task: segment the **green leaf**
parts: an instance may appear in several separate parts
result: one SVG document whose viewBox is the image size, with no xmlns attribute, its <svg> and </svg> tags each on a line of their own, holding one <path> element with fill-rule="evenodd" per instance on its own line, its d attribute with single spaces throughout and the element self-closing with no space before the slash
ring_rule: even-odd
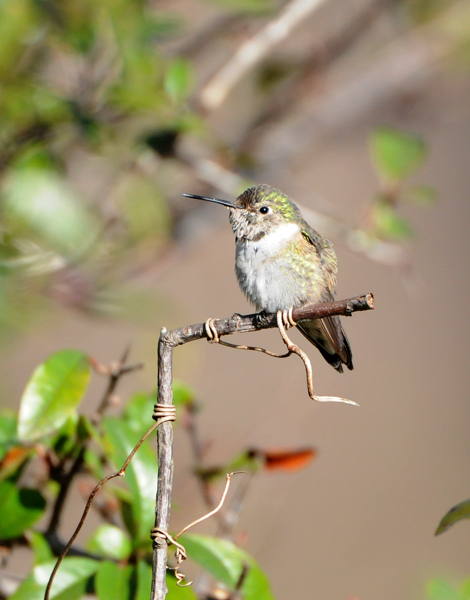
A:
<svg viewBox="0 0 470 600">
<path fill-rule="evenodd" d="M 87 440 L 92 439 L 98 443 L 100 442 L 101 436 L 97 428 L 91 421 L 88 417 L 84 415 L 80 415 L 77 423 L 76 430 L 77 440 L 82 442 Z"/>
<path fill-rule="evenodd" d="M 15 411 L 2 411 L 0 414 L 0 460 L 2 460 L 8 449 L 14 446 L 18 442 L 17 433 L 17 417 Z"/>
<path fill-rule="evenodd" d="M 404 240 L 409 239 L 412 235 L 413 231 L 408 222 L 397 213 L 395 207 L 386 201 L 378 200 L 373 205 L 371 211 L 371 215 L 376 233 L 380 237 L 392 240 Z"/>
<path fill-rule="evenodd" d="M 370 139 L 370 144 L 372 155 L 379 177 L 387 181 L 401 181 L 413 173 L 424 162 L 427 152 L 427 148 L 425 142 L 419 137 L 411 135 L 390 127 L 378 127 L 371 132 Z"/>
<path fill-rule="evenodd" d="M 127 469 L 125 479 L 129 486 L 132 493 L 132 506 L 135 531 L 131 531 L 131 535 L 137 537 L 138 542 L 148 542 L 148 532 L 153 526 L 155 515 L 155 504 L 158 469 L 156 456 L 149 444 L 145 443 L 140 448 Z M 103 427 L 106 433 L 113 462 L 117 468 L 121 468 L 130 453 L 138 441 L 138 437 L 122 419 L 108 417 L 103 420 Z"/>
<path fill-rule="evenodd" d="M 151 589 L 152 575 L 152 569 L 144 560 L 139 560 L 136 566 L 137 580 L 137 588 L 134 600 L 148 600 L 149 594 L 149 590 Z"/>
<path fill-rule="evenodd" d="M 149 429 L 154 422 L 152 418 L 154 406 L 157 400 L 156 395 L 150 394 L 138 393 L 131 398 L 127 404 L 124 411 L 124 415 L 126 423 L 129 427 L 136 435 L 141 436 Z"/>
<path fill-rule="evenodd" d="M 50 600 L 73 600 L 81 596 L 85 591 L 85 586 L 88 580 L 98 569 L 100 562 L 92 559 L 81 557 L 66 557 L 63 561 L 55 577 L 51 591 Z M 32 574 L 24 580 L 20 586 L 12 596 L 8 600 L 43 600 L 45 590 L 48 580 L 56 561 L 54 560 L 35 567 Z M 80 596 L 76 595 L 80 592 Z"/>
<path fill-rule="evenodd" d="M 456 523 L 461 520 L 470 518 L 470 499 L 458 504 L 449 510 L 442 519 L 439 524 L 436 530 L 435 535 L 439 535 L 448 529 Z"/>
<path fill-rule="evenodd" d="M 170 64 L 166 72 L 164 82 L 164 88 L 170 99 L 176 102 L 181 101 L 186 99 L 192 89 L 193 77 L 192 65 L 187 60 L 180 58 L 175 58 Z"/>
<path fill-rule="evenodd" d="M 11 481 L 4 481 L 0 483 L 0 538 L 5 540 L 17 537 L 39 520 L 43 513 L 46 505 L 45 499 L 38 490 L 26 488 L 18 489 Z"/>
<path fill-rule="evenodd" d="M 119 581 L 120 586 L 131 595 L 125 596 L 126 600 L 148 600 L 152 582 L 152 568 L 143 560 L 139 560 L 136 565 L 131 577 L 131 586 L 127 580 L 123 582 Z M 167 599 L 171 600 L 175 598 L 179 600 L 196 600 L 196 596 L 190 587 L 178 587 L 176 583 L 176 578 L 169 572 L 166 578 L 168 589 Z M 100 584 L 97 580 L 97 591 L 99 600 L 123 600 L 122 596 L 118 594 L 117 587 L 109 580 L 109 588 L 115 595 L 113 596 L 108 592 L 103 591 L 102 581 Z M 115 564 L 113 568 L 109 567 L 105 567 L 108 580 L 112 577 L 118 581 L 119 575 Z M 100 577 L 100 572 L 97 576 Z"/>
<path fill-rule="evenodd" d="M 225 469 L 225 473 L 228 473 L 236 471 L 246 471 L 250 472 L 255 473 L 261 469 L 263 465 L 263 460 L 252 452 L 246 451 L 246 450 L 239 454 L 227 465 Z"/>
<path fill-rule="evenodd" d="M 52 551 L 45 537 L 41 534 L 37 532 L 31 532 L 29 536 L 29 542 L 30 546 L 33 551 L 34 555 L 34 564 L 37 565 L 50 561 L 53 559 Z"/>
<path fill-rule="evenodd" d="M 142 174 L 131 173 L 121 177 L 116 196 L 116 201 L 119 207 L 122 218 L 125 222 L 129 239 L 135 243 L 145 240 L 153 240 L 154 244 L 163 245 L 168 241 L 171 227 L 171 215 L 164 197 L 155 186 L 155 182 Z"/>
<path fill-rule="evenodd" d="M 50 443 L 53 450 L 59 459 L 65 458 L 69 458 L 72 454 L 76 454 L 80 445 L 77 429 L 79 421 L 78 413 L 75 410 L 58 429 L 53 434 L 50 439 Z"/>
<path fill-rule="evenodd" d="M 466 579 L 463 583 L 461 587 L 461 594 L 462 600 L 470 600 L 470 579 Z"/>
<path fill-rule="evenodd" d="M 43 363 L 36 368 L 22 396 L 19 414 L 18 435 L 21 441 L 31 441 L 56 431 L 71 417 L 75 417 L 76 409 L 83 397 L 88 385 L 90 377 L 90 365 L 86 354 L 76 350 L 63 350 L 52 355 Z"/>
<path fill-rule="evenodd" d="M 448 582 L 444 580 L 435 578 L 428 583 L 427 589 L 427 593 L 430 600 L 462 600 L 460 593 Z"/>
<path fill-rule="evenodd" d="M 271 591 L 269 581 L 268 579 L 257 563 L 253 561 L 250 565 L 246 580 L 242 587 L 244 594 L 244 600 L 256 600 L 260 599 L 267 600 L 274 600 L 274 597 Z"/>
<path fill-rule="evenodd" d="M 126 533 L 116 526 L 108 524 L 102 524 L 91 536 L 86 546 L 91 553 L 117 560 L 124 560 L 129 556 L 132 550 L 131 542 Z"/>
<path fill-rule="evenodd" d="M 197 597 L 191 587 L 191 586 L 186 587 L 178 586 L 176 578 L 168 572 L 166 579 L 166 583 L 168 588 L 168 594 L 167 596 L 168 600 L 197 600 Z M 144 600 L 144 597 L 141 598 Z"/>
<path fill-rule="evenodd" d="M 14 66 L 20 60 L 21 56 L 25 49 L 24 40 L 34 32 L 38 25 L 38 15 L 31 4 L 26 0 L 13 1 L 0 3 L 2 13 L 0 20 L 0 76 L 2 80 L 6 80 L 11 77 Z"/>
<path fill-rule="evenodd" d="M 416 185 L 418 186 L 413 186 L 402 192 L 401 196 L 404 200 L 412 203 L 421 205 L 426 206 L 430 206 L 434 205 L 437 201 L 438 196 L 437 191 L 433 187 L 422 185 Z"/>
<path fill-rule="evenodd" d="M 269 586 L 269 582 L 257 563 L 249 554 L 229 541 L 202 535 L 187 535 L 179 539 L 186 549 L 189 557 L 199 564 L 217 580 L 227 585 L 233 590 L 237 584 L 242 573 L 244 566 L 248 566 L 248 572 L 242 588 L 244 600 L 274 600 L 273 596 Z"/>
<path fill-rule="evenodd" d="M 217 4 L 219 4 L 225 9 L 227 8 L 232 10 L 238 14 L 245 14 L 250 16 L 257 15 L 263 16 L 267 15 L 277 8 L 273 0 L 215 0 Z"/>
<path fill-rule="evenodd" d="M 132 598 L 130 580 L 133 570 L 131 566 L 123 567 L 109 561 L 103 561 L 95 577 L 95 589 L 99 600 L 129 600 Z M 147 596 L 149 595 L 147 591 Z"/>
<path fill-rule="evenodd" d="M 75 256 L 89 246 L 90 242 L 98 233 L 98 227 L 91 215 L 73 194 L 62 179 L 51 170 L 34 168 L 27 166 L 22 166 L 15 169 L 6 180 L 4 192 L 4 217 L 9 229 L 17 235 L 35 235 L 43 244 L 57 251 L 68 255 Z"/>
<path fill-rule="evenodd" d="M 84 459 L 85 465 L 87 469 L 98 481 L 102 479 L 106 474 L 104 470 L 101 456 L 93 449 L 87 448 L 85 451 Z M 109 489 L 109 485 L 106 489 Z"/>
<path fill-rule="evenodd" d="M 182 406 L 193 403 L 195 400 L 196 395 L 193 389 L 189 386 L 181 381 L 175 380 L 173 383 L 173 402 L 175 406 Z"/>
</svg>

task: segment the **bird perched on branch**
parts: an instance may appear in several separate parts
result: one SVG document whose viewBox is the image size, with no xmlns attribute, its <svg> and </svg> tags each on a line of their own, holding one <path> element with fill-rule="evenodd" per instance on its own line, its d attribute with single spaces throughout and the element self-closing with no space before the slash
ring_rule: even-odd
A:
<svg viewBox="0 0 470 600">
<path fill-rule="evenodd" d="M 221 199 L 189 194 L 185 196 L 220 204 L 229 208 L 229 218 L 236 241 L 235 270 L 240 287 L 256 308 L 271 313 L 334 300 L 337 270 L 337 259 L 332 244 L 313 229 L 304 219 L 299 209 L 290 198 L 280 191 L 265 184 L 260 184 L 249 188 L 236 199 L 234 203 Z M 338 316 L 330 316 L 320 319 L 299 321 L 296 326 L 308 340 L 318 348 L 325 360 L 339 372 L 343 372 L 343 364 L 353 370 L 351 348 Z"/>
</svg>

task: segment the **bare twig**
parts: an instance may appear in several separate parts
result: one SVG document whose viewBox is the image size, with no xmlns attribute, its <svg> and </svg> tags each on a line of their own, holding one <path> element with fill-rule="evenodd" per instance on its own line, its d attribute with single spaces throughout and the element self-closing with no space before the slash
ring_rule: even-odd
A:
<svg viewBox="0 0 470 600">
<path fill-rule="evenodd" d="M 252 483 L 255 473 L 254 471 L 248 471 L 246 477 L 242 479 L 242 480 L 233 494 L 229 505 L 225 511 L 223 523 L 220 523 L 216 536 L 225 539 L 230 539 L 234 528 L 238 522 L 244 501 Z"/>
<path fill-rule="evenodd" d="M 264 59 L 274 47 L 283 41 L 301 23 L 313 12 L 323 4 L 326 0 L 292 0 L 281 12 L 277 18 L 269 23 L 238 49 L 234 55 L 210 81 L 201 93 L 201 102 L 204 109 L 209 110 L 215 110 L 222 104 L 230 92 L 245 74 L 255 65 Z"/>
<path fill-rule="evenodd" d="M 95 362 L 92 363 L 96 371 L 109 376 L 109 380 L 101 401 L 97 409 L 94 421 L 96 425 L 102 418 L 111 401 L 113 395 L 117 385 L 122 376 L 143 368 L 143 363 L 138 363 L 134 365 L 126 365 L 126 364 L 130 350 L 130 344 L 125 349 L 121 358 L 118 362 L 104 367 L 104 372 L 99 368 L 103 367 Z"/>
<path fill-rule="evenodd" d="M 86 449 L 86 442 L 83 442 L 79 451 L 69 470 L 65 472 L 60 473 L 60 475 L 55 477 L 60 486 L 59 491 L 55 499 L 48 525 L 44 535 L 48 538 L 55 535 L 56 532 L 59 527 L 60 520 L 67 496 L 72 482 L 75 477 L 80 471 L 82 467 Z M 61 465 L 59 469 L 63 470 L 63 465 Z"/>
<path fill-rule="evenodd" d="M 220 501 L 218 505 L 212 510 L 208 513 L 201 517 L 195 520 L 183 528 L 174 538 L 175 540 L 188 530 L 194 526 L 200 523 L 214 515 L 221 509 L 225 501 L 226 495 L 227 495 L 232 475 L 243 473 L 242 471 L 237 471 L 226 475 L 226 482 L 222 496 Z"/>
<path fill-rule="evenodd" d="M 292 112 L 293 106 L 297 104 L 306 94 L 312 97 L 315 91 L 314 86 L 318 84 L 318 79 L 327 72 L 329 68 L 344 56 L 357 42 L 362 40 L 374 23 L 387 7 L 388 0 L 371 0 L 368 4 L 354 11 L 348 21 L 340 31 L 335 31 L 332 36 L 319 44 L 317 40 L 299 61 L 288 78 L 280 93 L 271 94 L 263 111 L 247 131 L 240 147 L 246 152 L 250 152 L 253 144 L 255 145 L 258 138 L 263 135 L 262 129 L 268 125 L 272 126 L 282 121 L 288 112 Z"/>
<path fill-rule="evenodd" d="M 212 496 L 210 484 L 205 477 L 201 476 L 201 472 L 203 469 L 203 446 L 200 439 L 198 430 L 195 419 L 196 407 L 194 403 L 185 406 L 185 415 L 182 424 L 189 434 L 189 438 L 192 449 L 192 455 L 195 457 L 193 470 L 197 478 L 201 491 L 204 502 L 209 510 L 213 509 L 215 505 Z"/>
<path fill-rule="evenodd" d="M 421 89 L 438 71 L 440 63 L 455 50 L 460 40 L 457 30 L 452 28 L 448 23 L 463 21 L 468 16 L 468 2 L 462 0 L 451 4 L 449 8 L 440 12 L 435 19 L 405 33 L 383 48 L 360 73 L 352 73 L 350 79 L 339 84 L 324 85 L 322 95 L 317 102 L 312 103 L 310 98 L 304 101 L 302 109 L 282 120 L 274 127 L 267 128 L 265 134 L 256 146 L 256 152 L 273 172 L 282 164 L 285 168 L 286 163 L 294 156 L 305 150 L 307 145 L 310 149 L 321 141 L 324 135 L 337 131 L 343 131 L 347 124 L 368 115 L 383 102 L 400 94 Z"/>
</svg>

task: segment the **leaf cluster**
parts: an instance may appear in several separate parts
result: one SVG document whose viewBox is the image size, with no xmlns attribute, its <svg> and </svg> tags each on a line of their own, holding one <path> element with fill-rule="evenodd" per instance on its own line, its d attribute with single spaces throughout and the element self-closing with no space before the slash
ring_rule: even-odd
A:
<svg viewBox="0 0 470 600">
<path fill-rule="evenodd" d="M 160 158 L 172 156 L 174 143 L 181 132 L 199 126 L 186 101 L 195 83 L 191 61 L 162 55 L 158 45 L 182 29 L 176 15 L 157 10 L 148 2 L 129 0 L 94 2 L 15 0 L 0 2 L 0 202 L 0 334 L 27 328 L 36 314 L 46 308 L 50 299 L 83 311 L 126 313 L 126 278 L 149 261 L 148 256 L 158 257 L 170 241 L 173 220 L 165 196 L 164 177 L 154 169 Z M 131 309 L 138 307 L 139 299 L 135 298 Z"/>
<path fill-rule="evenodd" d="M 101 480 L 107 473 L 119 470 L 139 439 L 150 426 L 155 398 L 153 394 L 140 393 L 133 396 L 118 416 L 98 415 L 92 419 L 80 413 L 80 405 L 85 396 L 93 370 L 116 378 L 116 368 L 109 370 L 78 350 L 62 350 L 52 355 L 35 369 L 23 393 L 19 413 L 5 412 L 0 413 L 0 545 L 13 549 L 19 545 L 28 545 L 34 556 L 34 568 L 12 596 L 13 600 L 31 600 L 43 598 L 46 585 L 55 562 L 54 555 L 63 551 L 64 543 L 59 536 L 65 501 L 73 481 L 78 477 L 81 488 L 92 490 L 88 482 Z M 152 551 L 149 533 L 154 524 L 157 477 L 157 458 L 151 444 L 143 444 L 128 466 L 123 484 L 110 482 L 102 489 L 94 503 L 101 522 L 89 536 L 85 544 L 63 560 L 53 584 L 50 598 L 78 599 L 87 593 L 95 593 L 99 600 L 149 598 Z M 186 534 L 184 540 L 189 556 L 228 590 L 238 589 L 243 598 L 272 600 L 267 579 L 253 558 L 230 541 L 211 537 Z M 186 385 L 174 383 L 175 405 L 182 411 L 195 406 L 193 391 Z M 189 600 L 196 597 L 192 589 L 178 587 L 170 570 L 167 581 L 171 597 Z M 241 587 L 237 588 L 241 573 L 245 573 Z M 246 466 L 252 456 L 243 461 Z"/>
<path fill-rule="evenodd" d="M 409 203 L 424 206 L 432 206 L 437 200 L 436 191 L 432 187 L 420 184 L 410 185 L 407 180 L 424 164 L 428 153 L 427 145 L 422 138 L 391 127 L 377 127 L 370 134 L 370 149 L 373 163 L 379 182 L 380 187 L 376 198 L 370 207 L 369 216 L 371 223 L 370 234 L 380 239 L 395 241 L 403 241 L 409 239 L 413 233 L 413 229 L 409 221 L 399 213 L 400 206 Z"/>
</svg>

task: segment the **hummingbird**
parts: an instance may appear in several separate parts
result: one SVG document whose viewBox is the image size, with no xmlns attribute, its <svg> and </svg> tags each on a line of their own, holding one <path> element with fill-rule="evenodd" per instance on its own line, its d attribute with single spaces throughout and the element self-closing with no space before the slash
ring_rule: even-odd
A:
<svg viewBox="0 0 470 600">
<path fill-rule="evenodd" d="M 229 219 L 235 238 L 235 272 L 241 289 L 256 309 L 271 313 L 334 300 L 337 275 L 337 258 L 331 243 L 312 228 L 304 219 L 298 207 L 286 194 L 266 184 L 259 184 L 245 190 L 234 202 L 210 197 L 188 194 L 184 196 L 220 204 L 229 208 Z M 343 364 L 353 370 L 351 348 L 338 316 L 330 316 L 320 319 L 298 321 L 297 328 L 320 352 L 327 362 L 339 372 L 343 373 Z"/>
</svg>

